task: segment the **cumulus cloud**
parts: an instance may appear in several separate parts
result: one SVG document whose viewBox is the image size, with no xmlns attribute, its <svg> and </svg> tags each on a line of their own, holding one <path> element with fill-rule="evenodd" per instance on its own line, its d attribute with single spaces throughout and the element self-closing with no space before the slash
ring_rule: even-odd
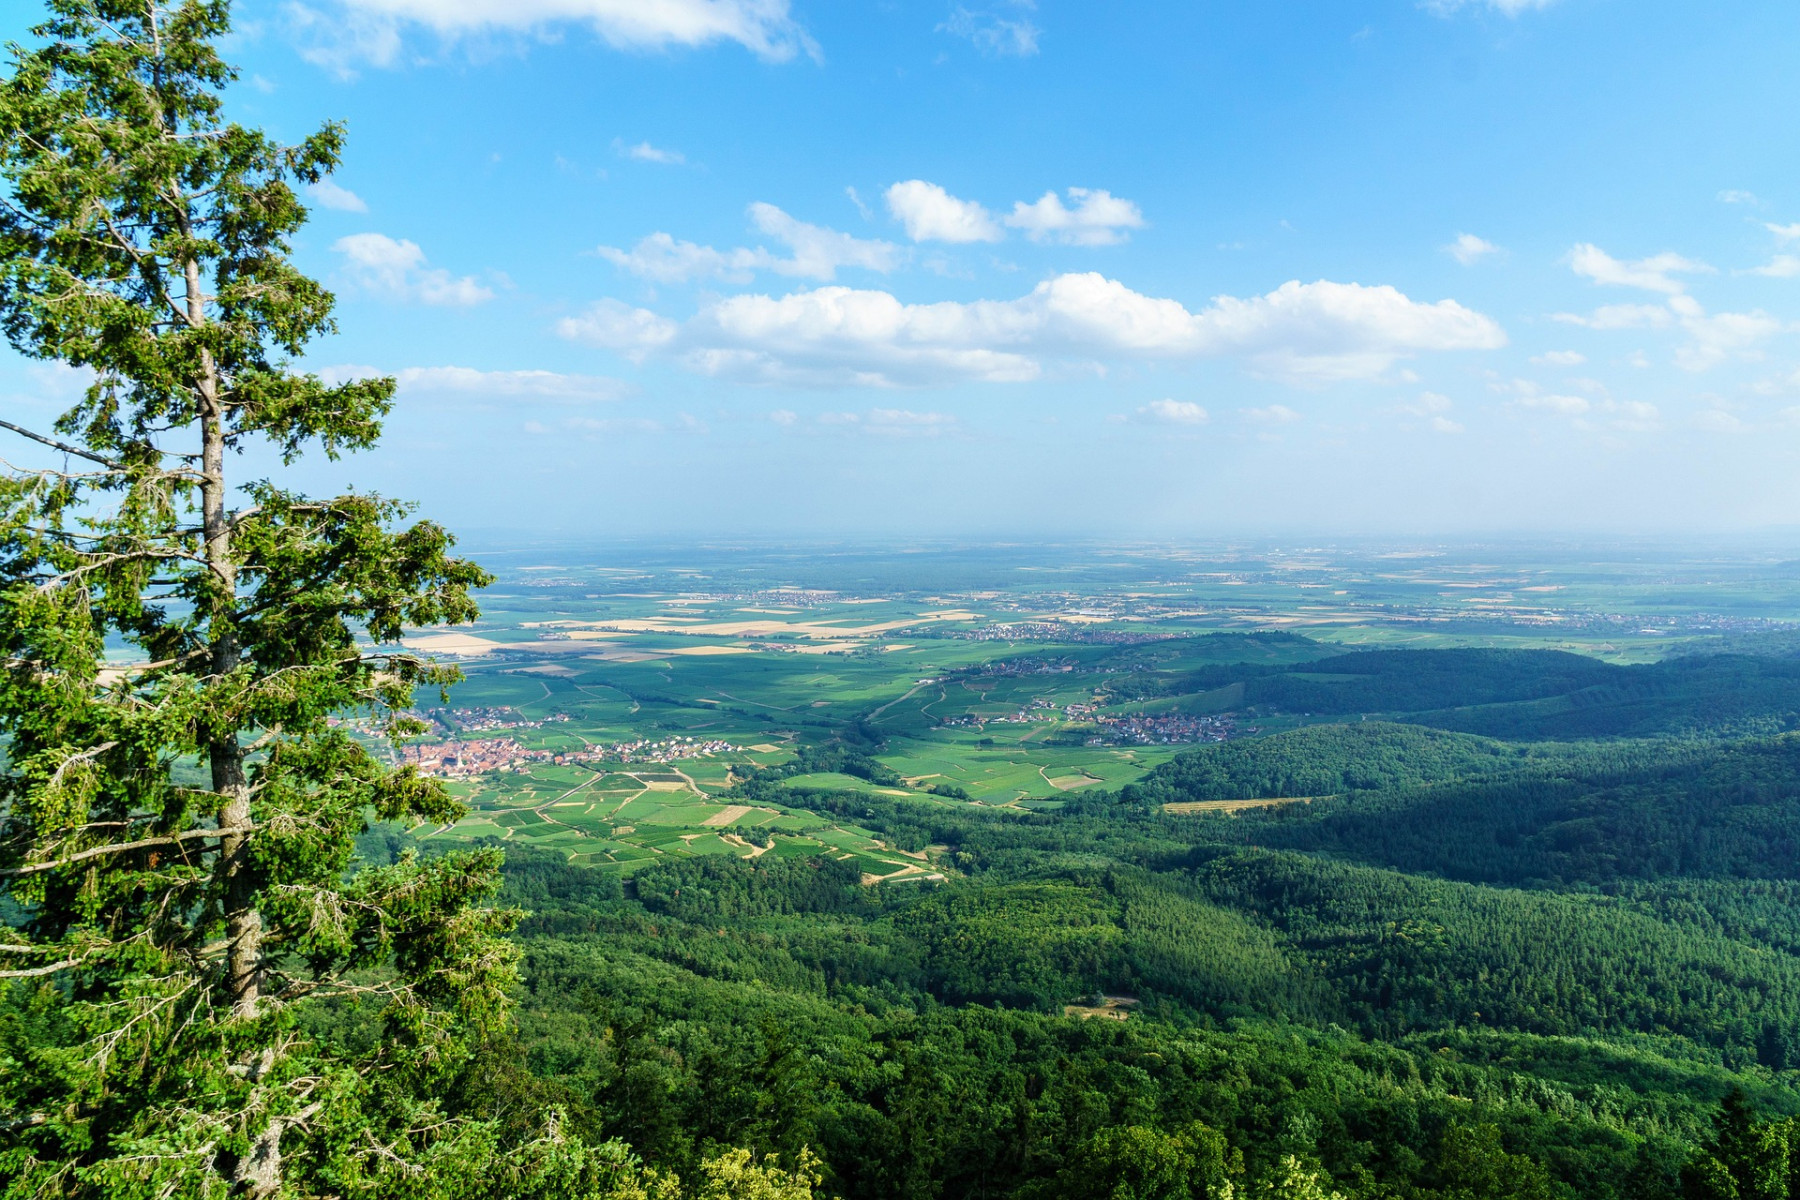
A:
<svg viewBox="0 0 1800 1200">
<path fill-rule="evenodd" d="M 1759 310 L 1750 312 L 1706 314 L 1691 298 L 1678 297 L 1670 303 L 1689 338 L 1688 343 L 1676 349 L 1675 364 L 1688 371 L 1702 371 L 1734 357 L 1753 357 L 1758 344 L 1784 330 L 1786 326 L 1780 321 Z"/>
<path fill-rule="evenodd" d="M 1030 0 L 1015 0 L 1012 11 L 976 10 L 958 6 L 937 30 L 970 40 L 982 53 L 997 56 L 1027 57 L 1038 53 L 1041 30 L 1025 13 L 1036 7 Z"/>
<path fill-rule="evenodd" d="M 1593 402 L 1583 396 L 1565 393 L 1546 392 L 1536 383 L 1521 379 L 1516 379 L 1501 389 L 1513 395 L 1512 403 L 1521 407 L 1566 416 L 1577 416 L 1588 413 L 1593 407 Z"/>
<path fill-rule="evenodd" d="M 303 40 L 302 53 L 311 61 L 343 72 L 361 64 L 389 66 L 401 59 L 405 29 L 424 29 L 446 42 L 470 36 L 533 33 L 568 24 L 584 24 L 616 49 L 655 51 L 725 42 L 739 44 L 767 61 L 788 61 L 803 52 L 817 57 L 817 47 L 790 14 L 787 0 L 444 0 L 324 0 L 317 8 L 301 2 L 289 5 L 290 19 Z"/>
<path fill-rule="evenodd" d="M 1499 247 L 1481 237 L 1467 233 L 1459 233 L 1454 240 L 1442 249 L 1463 266 L 1472 266 L 1483 259 L 1499 252 Z"/>
<path fill-rule="evenodd" d="M 343 256 L 345 272 L 358 288 L 391 299 L 445 306 L 470 306 L 493 298 L 494 293 L 470 276 L 454 277 L 446 270 L 428 266 L 425 254 L 417 244 L 409 240 L 397 240 L 378 233 L 361 233 L 340 238 L 332 248 Z"/>
<path fill-rule="evenodd" d="M 958 423 L 957 418 L 950 414 L 890 408 L 872 408 L 864 412 L 830 412 L 819 415 L 818 424 L 855 430 L 872 436 L 891 437 L 937 437 L 956 430 Z"/>
<path fill-rule="evenodd" d="M 647 310 L 606 301 L 558 325 L 564 336 L 636 355 L 669 352 L 698 372 L 768 381 L 903 386 L 970 380 L 1017 382 L 1039 377 L 1045 359 L 1238 357 L 1257 373 L 1302 383 L 1378 378 L 1399 360 L 1421 352 L 1497 348 L 1507 340 L 1496 322 L 1453 301 L 1417 302 L 1389 286 L 1293 281 L 1257 298 L 1220 297 L 1196 313 L 1176 301 L 1145 296 L 1095 272 L 1048 279 L 1019 299 L 906 304 L 887 292 L 829 286 L 780 297 L 747 293 L 712 302 L 681 326 Z"/>
<path fill-rule="evenodd" d="M 664 165 L 680 165 L 685 163 L 685 157 L 680 151 L 657 147 L 646 141 L 628 145 L 621 139 L 614 138 L 613 148 L 620 156 L 637 161 L 649 162 Z"/>
<path fill-rule="evenodd" d="M 598 247 L 595 253 L 632 274 L 659 282 L 673 283 L 711 276 L 744 283 L 757 270 L 789 276 L 831 281 L 840 267 L 855 267 L 886 273 L 899 262 L 900 248 L 885 241 L 864 239 L 795 219 L 774 205 L 759 202 L 748 207 L 753 227 L 788 247 L 786 257 L 761 247 L 724 250 L 679 240 L 661 231 L 643 238 L 629 251 L 609 246 Z"/>
<path fill-rule="evenodd" d="M 893 184 L 886 190 L 885 199 L 889 212 L 903 224 L 909 238 L 916 242 L 935 241 L 960 244 L 1001 241 L 1005 234 L 991 214 L 977 202 L 961 200 L 939 185 L 916 179 Z"/>
<path fill-rule="evenodd" d="M 1196 402 L 1161 399 L 1136 409 L 1135 419 L 1141 422 L 1193 426 L 1207 423 L 1210 418 L 1207 410 Z"/>
<path fill-rule="evenodd" d="M 310 185 L 307 190 L 314 201 L 324 208 L 348 212 L 365 213 L 369 210 L 366 202 L 353 192 L 326 177 Z"/>
<path fill-rule="evenodd" d="M 646 356 L 671 344 L 680 330 L 676 323 L 642 308 L 633 308 L 615 300 L 604 300 L 591 305 L 581 316 L 565 318 L 557 323 L 556 330 L 561 337 L 617 351 L 634 361 L 640 361 Z"/>
<path fill-rule="evenodd" d="M 1717 193 L 1717 199 L 1720 203 L 1759 206 L 1762 201 L 1753 193 L 1745 190 L 1733 189 L 1725 189 Z"/>
<path fill-rule="evenodd" d="M 1781 225 L 1770 223 L 1765 223 L 1764 227 L 1774 236 L 1779 244 L 1786 245 L 1800 240 L 1800 223 Z"/>
<path fill-rule="evenodd" d="M 1578 429 L 1609 429 L 1626 432 L 1649 432 L 1660 426 L 1660 413 L 1655 405 L 1641 401 L 1617 400 L 1605 394 L 1604 386 L 1595 381 L 1576 381 L 1580 385 L 1595 393 L 1592 397 L 1567 393 L 1548 392 L 1534 381 L 1517 379 L 1496 386 L 1496 390 L 1511 396 L 1509 403 L 1517 407 L 1567 419 Z"/>
<path fill-rule="evenodd" d="M 396 377 L 399 392 L 426 395 L 452 395 L 476 397 L 536 398 L 574 402 L 615 400 L 632 393 L 634 387 L 624 381 L 602 376 L 560 373 L 541 369 L 485 370 L 460 366 L 410 367 L 392 371 L 361 365 L 340 365 L 321 368 L 317 373 L 331 383 L 385 375 Z"/>
<path fill-rule="evenodd" d="M 1532 356 L 1530 360 L 1533 364 L 1563 367 L 1579 366 L 1587 361 L 1585 355 L 1573 350 L 1546 351 L 1543 354 Z"/>
<path fill-rule="evenodd" d="M 1449 397 L 1433 392 L 1422 392 L 1415 402 L 1397 406 L 1396 412 L 1423 419 L 1432 431 L 1443 434 L 1456 434 L 1464 431 L 1464 426 L 1447 416 L 1454 404 Z"/>
<path fill-rule="evenodd" d="M 1763 311 L 1709 313 L 1691 296 L 1674 295 L 1664 305 L 1625 305 L 1605 306 L 1588 315 L 1564 313 L 1554 315 L 1554 320 L 1602 331 L 1633 329 L 1679 329 L 1689 339 L 1675 349 L 1675 365 L 1690 371 L 1702 371 L 1734 358 L 1756 358 L 1760 344 L 1790 327 Z"/>
<path fill-rule="evenodd" d="M 1747 273 L 1775 278 L 1793 278 L 1800 275 L 1800 256 L 1785 253 L 1774 255 L 1770 262 L 1762 266 L 1750 269 Z"/>
<path fill-rule="evenodd" d="M 1245 419 L 1253 422 L 1265 424 L 1289 424 L 1302 420 L 1301 414 L 1293 409 L 1281 404 L 1272 404 L 1265 407 L 1256 407 L 1240 409 L 1240 415 Z"/>
<path fill-rule="evenodd" d="M 1005 222 L 1007 226 L 1022 230 L 1034 241 L 1052 241 L 1077 245 L 1111 245 L 1124 241 L 1128 235 L 1123 231 L 1143 227 L 1144 221 L 1138 206 L 1131 201 L 1115 198 L 1106 190 L 1070 187 L 1066 193 L 1074 207 L 1068 207 L 1054 191 L 1048 191 L 1034 203 L 1017 202 Z"/>
<path fill-rule="evenodd" d="M 1643 259 L 1629 262 L 1616 259 L 1595 245 L 1583 243 L 1572 248 L 1567 259 L 1572 271 L 1599 284 L 1631 287 L 1674 295 L 1683 293 L 1687 285 L 1671 276 L 1678 273 L 1710 273 L 1713 269 L 1708 265 L 1668 251 Z"/>
</svg>

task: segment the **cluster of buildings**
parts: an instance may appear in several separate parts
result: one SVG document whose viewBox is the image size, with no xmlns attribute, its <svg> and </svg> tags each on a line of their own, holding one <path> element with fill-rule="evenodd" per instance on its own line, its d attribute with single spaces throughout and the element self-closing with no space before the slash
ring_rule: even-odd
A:
<svg viewBox="0 0 1800 1200">
<path fill-rule="evenodd" d="M 540 719 L 528 719 L 511 707 L 472 707 L 454 709 L 408 710 L 397 715 L 422 722 L 451 738 L 460 733 L 532 728 L 572 720 L 569 713 L 558 712 Z M 375 735 L 381 732 L 377 722 L 369 716 L 335 716 L 327 718 L 329 726 L 347 728 L 354 732 Z"/>
<path fill-rule="evenodd" d="M 948 718 L 940 726 L 944 728 L 983 728 L 988 724 L 1028 723 L 1066 720 L 1096 726 L 1098 731 L 1084 740 L 1087 746 L 1132 745 L 1166 745 L 1224 741 L 1235 732 L 1235 724 L 1228 715 L 1138 714 L 1107 715 L 1092 703 L 1073 703 L 1062 705 L 1039 699 L 1009 715 L 994 716 L 966 715 Z"/>
<path fill-rule="evenodd" d="M 400 748 L 402 763 L 418 766 L 422 774 L 460 779 L 493 771 L 515 769 L 534 763 L 562 764 L 663 763 L 740 749 L 725 740 L 678 736 L 660 739 L 643 739 L 566 751 L 527 747 L 512 737 L 460 739 L 428 743 L 411 743 Z"/>
<path fill-rule="evenodd" d="M 1102 732 L 1087 739 L 1086 745 L 1163 745 L 1226 741 L 1236 728 L 1229 717 L 1211 715 L 1203 716 L 1172 714 L 1134 714 L 1114 716 L 1099 715 L 1091 718 Z"/>
<path fill-rule="evenodd" d="M 1026 621 L 1009 623 L 999 623 L 961 630 L 896 630 L 896 636 L 926 634 L 938 638 L 980 641 L 1043 641 L 1067 644 L 1134 645 L 1167 640 L 1182 634 L 1105 629 L 1054 621 Z"/>
</svg>

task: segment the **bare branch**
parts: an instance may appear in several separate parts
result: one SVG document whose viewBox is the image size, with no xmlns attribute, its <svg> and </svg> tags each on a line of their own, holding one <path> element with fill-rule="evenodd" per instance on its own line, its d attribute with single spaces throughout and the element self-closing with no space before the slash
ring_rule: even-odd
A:
<svg viewBox="0 0 1800 1200">
<path fill-rule="evenodd" d="M 103 855 L 119 853 L 162 845 L 172 845 L 195 839 L 215 839 L 256 832 L 257 826 L 238 826 L 218 829 L 196 829 L 177 834 L 91 848 L 60 859 L 28 864 L 22 867 L 0 870 L 0 878 L 16 878 L 62 868 Z"/>
<path fill-rule="evenodd" d="M 0 426 L 27 438 L 69 454 L 89 460 L 119 471 L 127 470 L 123 464 L 53 438 L 39 434 L 21 426 L 1 419 Z"/>
</svg>

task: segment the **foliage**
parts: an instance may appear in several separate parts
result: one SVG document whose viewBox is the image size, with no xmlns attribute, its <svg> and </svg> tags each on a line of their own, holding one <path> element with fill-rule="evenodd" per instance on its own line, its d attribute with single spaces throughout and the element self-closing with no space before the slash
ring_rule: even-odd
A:
<svg viewBox="0 0 1800 1200">
<path fill-rule="evenodd" d="M 7 1195 L 472 1195 L 484 1188 L 493 1131 L 442 1101 L 461 1056 L 503 1021 L 518 955 L 504 937 L 517 914 L 490 906 L 501 856 L 484 850 L 354 869 L 354 845 L 367 817 L 452 820 L 460 809 L 436 782 L 386 767 L 327 718 L 349 707 L 390 715 L 409 706 L 414 687 L 454 678 L 389 645 L 405 627 L 470 620 L 484 572 L 450 554 L 453 539 L 429 521 L 400 527 L 403 505 L 361 494 L 313 501 L 266 480 L 232 486 L 227 455 L 263 442 L 290 462 L 311 445 L 329 456 L 373 444 L 394 392 L 387 378 L 330 385 L 285 363 L 331 326 L 332 296 L 288 261 L 288 241 L 307 217 L 296 190 L 329 174 L 342 148 L 336 125 L 287 147 L 223 117 L 221 91 L 234 75 L 215 50 L 230 28 L 225 0 L 54 0 L 33 49 L 16 48 L 0 93 L 0 322 L 18 350 L 85 370 L 93 383 L 50 432 L 12 428 L 64 466 L 10 469 L 0 481 L 0 729 L 11 742 L 0 786 L 0 888 L 9 916 L 0 951 L 0 1189 Z M 380 1033 L 353 1052 L 313 1033 L 309 1013 L 358 998 Z M 560 1190 L 577 1166 L 559 1150 L 521 1177 L 517 1191 Z M 108 659 L 112 638 L 135 652 L 126 664 Z"/>
</svg>

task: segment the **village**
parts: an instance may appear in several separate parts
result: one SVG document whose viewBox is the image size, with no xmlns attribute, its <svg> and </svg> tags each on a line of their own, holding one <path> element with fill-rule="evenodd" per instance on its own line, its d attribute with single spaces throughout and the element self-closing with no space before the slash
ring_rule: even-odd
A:
<svg viewBox="0 0 1800 1200">
<path fill-rule="evenodd" d="M 741 749 L 726 740 L 677 736 L 660 739 L 640 739 L 567 751 L 527 747 L 511 736 L 409 744 L 400 748 L 401 762 L 418 767 L 423 775 L 450 778 L 464 778 L 496 771 L 517 770 L 531 764 L 596 764 L 667 763 Z"/>
<path fill-rule="evenodd" d="M 964 715 L 945 719 L 938 728 L 984 728 L 990 724 L 1018 724 L 1071 721 L 1094 725 L 1098 731 L 1083 740 L 1086 746 L 1136 745 L 1170 745 L 1225 741 L 1237 731 L 1231 716 L 1175 713 L 1147 714 L 1140 713 L 1106 714 L 1092 703 L 1072 703 L 1060 705 L 1048 700 L 1036 699 L 1011 714 L 994 716 Z"/>
</svg>

